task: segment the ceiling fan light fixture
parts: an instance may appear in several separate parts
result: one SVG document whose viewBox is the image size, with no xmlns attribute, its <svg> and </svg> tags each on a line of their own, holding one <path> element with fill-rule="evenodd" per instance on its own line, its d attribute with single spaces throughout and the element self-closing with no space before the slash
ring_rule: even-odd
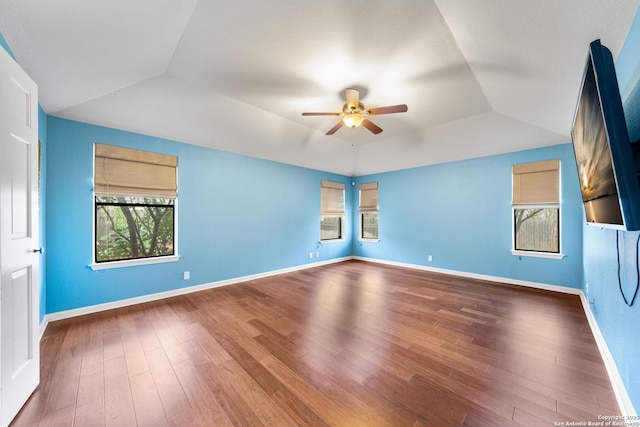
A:
<svg viewBox="0 0 640 427">
<path fill-rule="evenodd" d="M 356 113 L 352 113 L 350 114 L 346 114 L 342 119 L 345 125 L 352 128 L 355 128 L 361 125 L 364 119 L 364 117 L 360 114 Z"/>
<path fill-rule="evenodd" d="M 405 104 L 374 108 L 367 110 L 359 100 L 359 92 L 355 89 L 345 89 L 345 96 L 347 101 L 343 106 L 341 113 L 321 112 L 303 112 L 302 116 L 342 116 L 342 119 L 332 128 L 325 135 L 332 135 L 345 125 L 351 128 L 357 128 L 361 125 L 372 133 L 376 135 L 384 130 L 369 120 L 368 117 L 378 115 L 396 113 L 402 113 L 407 111 L 407 105 Z"/>
</svg>

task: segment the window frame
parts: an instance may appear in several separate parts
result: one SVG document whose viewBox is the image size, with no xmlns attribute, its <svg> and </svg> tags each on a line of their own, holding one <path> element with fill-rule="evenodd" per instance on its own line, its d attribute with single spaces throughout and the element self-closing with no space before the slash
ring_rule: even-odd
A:
<svg viewBox="0 0 640 427">
<path fill-rule="evenodd" d="M 542 164 L 546 162 L 557 161 L 558 187 L 557 202 L 529 203 L 518 203 L 514 202 L 515 194 L 514 196 L 515 175 L 512 168 L 512 191 L 511 214 L 511 253 L 519 258 L 523 256 L 528 257 L 532 257 L 554 259 L 560 259 L 564 258 L 562 232 L 563 227 L 562 222 L 562 162 L 559 160 L 544 160 L 525 163 L 513 166 L 521 166 L 532 165 L 538 163 Z M 516 229 L 515 216 L 516 210 L 523 209 L 536 209 L 534 208 L 553 209 L 557 209 L 558 213 L 558 227 L 557 231 L 558 247 L 558 252 L 554 252 L 537 250 L 530 250 L 516 249 Z"/>
<path fill-rule="evenodd" d="M 176 262 L 180 259 L 178 245 L 179 240 L 178 235 L 178 198 L 174 198 L 173 211 L 173 222 L 174 226 L 173 241 L 174 248 L 173 255 L 168 255 L 149 257 L 121 260 L 104 261 L 96 262 L 96 229 L 97 221 L 96 217 L 97 213 L 96 199 L 95 192 L 93 195 L 92 247 L 92 263 L 88 266 L 94 271 L 105 270 L 115 268 L 156 264 L 172 262 Z"/>
<path fill-rule="evenodd" d="M 326 244 L 346 241 L 345 233 L 346 199 L 346 187 L 344 183 L 335 181 L 321 180 L 320 191 L 320 219 L 319 240 L 320 244 Z M 339 230 L 340 236 L 336 238 L 323 239 L 322 230 L 322 222 L 327 218 L 339 218 Z M 336 200 L 331 198 L 331 190 L 341 191 L 341 202 L 336 204 L 332 203 Z M 325 200 L 323 194 L 327 196 L 328 200 Z"/>
<path fill-rule="evenodd" d="M 344 235 L 344 216 L 328 215 L 321 215 L 321 223 L 320 238 L 320 242 L 324 244 L 327 243 L 340 242 L 345 240 Z M 322 221 L 328 218 L 337 218 L 339 221 L 339 237 L 333 238 L 324 238 L 323 240 L 322 233 Z"/>
<path fill-rule="evenodd" d="M 512 205 L 511 217 L 512 225 L 511 227 L 512 231 L 512 246 L 511 253 L 515 256 L 519 257 L 523 256 L 554 259 L 562 259 L 564 256 L 562 249 L 562 209 L 560 203 L 553 205 Z M 537 250 L 532 250 L 516 249 L 516 234 L 515 211 L 519 209 L 536 209 L 534 208 L 553 209 L 557 209 L 558 213 L 558 252 L 543 251 Z"/>
<path fill-rule="evenodd" d="M 380 219 L 379 212 L 375 211 L 365 211 L 359 213 L 359 218 L 360 222 L 359 227 L 359 240 L 365 242 L 372 242 L 376 243 L 380 241 L 379 237 L 380 223 Z M 376 232 L 378 237 L 372 238 L 364 237 L 364 215 L 375 215 L 377 218 L 377 227 Z"/>
<path fill-rule="evenodd" d="M 379 202 L 379 184 L 376 180 L 375 182 L 360 183 L 358 191 L 358 200 L 359 218 L 358 237 L 359 241 L 376 243 L 380 241 L 379 237 L 380 227 Z M 377 226 L 376 230 L 377 238 L 372 238 L 364 237 L 364 215 L 366 214 L 376 215 Z M 365 191 L 368 196 L 363 199 L 363 191 Z M 374 196 L 371 196 L 373 191 Z"/>
<path fill-rule="evenodd" d="M 91 263 L 87 266 L 94 271 L 134 266 L 148 265 L 172 262 L 176 262 L 180 259 L 179 252 L 179 233 L 178 229 L 179 217 L 179 198 L 176 191 L 175 197 L 169 197 L 173 199 L 173 254 L 120 260 L 102 261 L 97 261 L 96 247 L 97 241 L 97 195 L 94 182 L 94 187 L 91 192 L 92 198 L 92 207 L 93 211 L 92 218 L 92 254 Z M 92 160 L 93 170 L 93 176 L 95 181 L 96 156 L 95 147 L 100 143 L 95 143 Z M 176 188 L 178 185 L 178 167 L 176 163 L 175 170 L 175 180 Z M 144 151 L 152 155 L 159 154 L 155 152 L 143 150 L 136 151 Z M 114 146 L 114 147 L 127 149 L 127 147 L 120 147 Z M 145 197 L 137 195 L 131 197 Z M 154 197 L 158 199 L 163 197 Z M 133 207 L 137 204 L 131 204 Z"/>
</svg>

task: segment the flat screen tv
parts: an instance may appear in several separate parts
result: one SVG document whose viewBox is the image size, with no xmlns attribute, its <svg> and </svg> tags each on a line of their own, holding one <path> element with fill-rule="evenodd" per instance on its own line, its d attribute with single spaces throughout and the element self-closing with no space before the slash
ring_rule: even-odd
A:
<svg viewBox="0 0 640 427">
<path fill-rule="evenodd" d="M 630 142 L 618 85 L 612 53 L 596 39 L 590 45 L 572 128 L 572 138 L 586 219 L 588 224 L 625 230 L 640 230 L 640 186 L 634 158 L 634 148 Z"/>
</svg>

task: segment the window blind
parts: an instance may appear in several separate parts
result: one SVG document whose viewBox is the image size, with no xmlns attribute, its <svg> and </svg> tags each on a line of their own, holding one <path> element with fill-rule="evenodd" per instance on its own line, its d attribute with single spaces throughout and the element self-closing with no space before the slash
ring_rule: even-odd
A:
<svg viewBox="0 0 640 427">
<path fill-rule="evenodd" d="M 344 189 L 345 187 L 343 183 L 340 183 L 322 180 L 321 183 L 321 216 L 332 216 L 334 217 L 345 215 Z"/>
<path fill-rule="evenodd" d="M 549 160 L 545 161 L 513 165 L 513 205 L 539 205 L 560 204 L 559 185 L 560 160 Z"/>
<path fill-rule="evenodd" d="M 377 181 L 372 183 L 366 183 L 360 185 L 360 203 L 359 208 L 361 212 L 378 212 L 378 185 Z"/>
<path fill-rule="evenodd" d="M 94 192 L 98 195 L 107 196 L 138 196 L 164 198 L 177 198 L 177 183 L 176 172 L 178 160 L 175 156 L 101 144 L 95 144 Z"/>
</svg>

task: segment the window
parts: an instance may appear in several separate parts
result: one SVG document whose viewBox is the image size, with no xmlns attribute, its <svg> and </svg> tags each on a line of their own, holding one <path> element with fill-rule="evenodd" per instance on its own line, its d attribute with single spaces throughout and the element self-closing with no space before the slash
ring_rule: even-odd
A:
<svg viewBox="0 0 640 427">
<path fill-rule="evenodd" d="M 378 182 L 360 184 L 360 201 L 359 205 L 360 215 L 360 239 L 367 240 L 378 240 Z"/>
<path fill-rule="evenodd" d="M 560 252 L 560 164 L 559 159 L 539 162 L 513 165 L 513 253 L 517 255 L 525 255 L 561 257 Z"/>
<path fill-rule="evenodd" d="M 99 144 L 95 144 L 94 186 L 95 200 L 95 234 L 94 259 L 96 263 L 161 257 L 175 255 L 175 207 L 177 195 L 177 157 L 167 155 Z"/>
<path fill-rule="evenodd" d="M 323 180 L 321 183 L 321 228 L 320 237 L 321 241 L 338 240 L 343 239 L 343 220 L 345 213 L 345 207 L 344 184 Z"/>
</svg>

